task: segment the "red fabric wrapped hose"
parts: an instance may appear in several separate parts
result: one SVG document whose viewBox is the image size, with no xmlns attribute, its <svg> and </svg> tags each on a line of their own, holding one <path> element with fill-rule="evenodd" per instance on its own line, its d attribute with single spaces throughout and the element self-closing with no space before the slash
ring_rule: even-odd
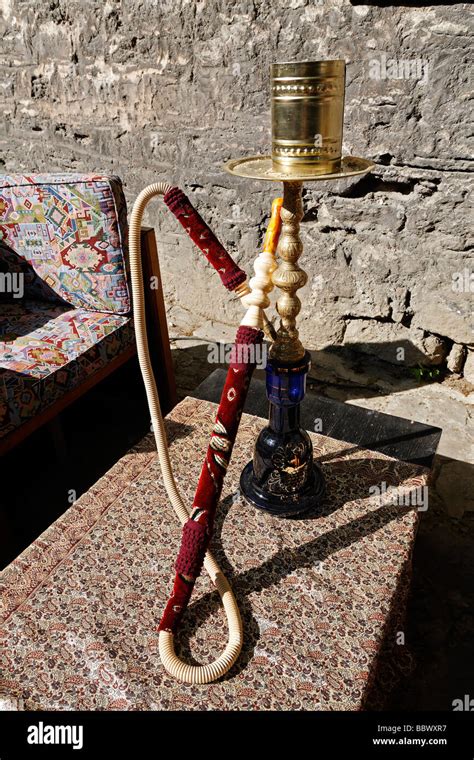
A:
<svg viewBox="0 0 474 760">
<path fill-rule="evenodd" d="M 255 328 L 239 326 L 237 333 L 230 364 L 213 429 L 194 499 L 192 512 L 190 517 L 183 527 L 181 546 L 175 566 L 176 572 L 173 589 L 158 628 L 175 634 L 180 619 L 190 599 L 195 582 L 202 568 L 205 554 L 211 538 L 216 508 L 220 497 L 224 477 L 229 463 L 248 389 L 256 361 L 255 347 L 262 343 L 263 333 Z"/>
<path fill-rule="evenodd" d="M 246 273 L 240 269 L 193 206 L 186 195 L 178 187 L 174 187 L 164 195 L 164 202 L 176 217 L 193 241 L 200 249 L 219 275 L 224 286 L 229 290 L 233 290 L 246 279 Z"/>
</svg>

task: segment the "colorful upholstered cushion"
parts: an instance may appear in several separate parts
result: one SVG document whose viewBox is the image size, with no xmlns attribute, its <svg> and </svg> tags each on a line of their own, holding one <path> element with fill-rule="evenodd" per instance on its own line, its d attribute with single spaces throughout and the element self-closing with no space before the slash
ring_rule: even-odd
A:
<svg viewBox="0 0 474 760">
<path fill-rule="evenodd" d="M 0 239 L 0 302 L 20 300 L 25 297 L 32 299 L 46 300 L 50 302 L 61 303 L 67 305 L 38 275 L 30 264 L 7 245 L 5 241 Z"/>
<path fill-rule="evenodd" d="M 24 300 L 20 302 L 3 303 L 0 309 L 0 437 L 5 436 L 107 364 L 134 342 L 133 326 L 128 316 L 88 311 L 84 309 L 74 309 L 66 305 L 35 301 Z"/>
<path fill-rule="evenodd" d="M 59 297 L 76 308 L 127 315 L 131 306 L 126 274 L 126 252 L 127 236 L 126 205 L 120 178 L 95 175 L 69 174 L 60 175 L 0 175 L 0 239 L 32 267 L 45 286 L 40 297 L 55 300 Z M 0 262 L 5 257 L 4 248 L 0 252 Z"/>
</svg>

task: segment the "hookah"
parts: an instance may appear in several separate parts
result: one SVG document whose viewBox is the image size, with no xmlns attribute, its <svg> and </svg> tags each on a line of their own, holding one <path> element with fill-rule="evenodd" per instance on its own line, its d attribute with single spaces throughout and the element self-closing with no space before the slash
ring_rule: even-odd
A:
<svg viewBox="0 0 474 760">
<path fill-rule="evenodd" d="M 300 426 L 300 406 L 305 394 L 305 382 L 311 358 L 299 339 L 295 321 L 302 305 L 296 293 L 307 282 L 307 275 L 297 264 L 303 248 L 298 229 L 303 216 L 302 197 L 303 182 L 340 179 L 364 174 L 374 166 L 369 160 L 350 156 L 342 157 L 342 132 L 344 109 L 345 61 L 277 62 L 271 66 L 272 107 L 272 155 L 230 160 L 224 168 L 231 174 L 248 179 L 283 182 L 283 198 L 275 198 L 262 252 L 254 260 L 254 275 L 247 284 L 246 273 L 238 267 L 183 192 L 165 181 L 151 184 L 139 194 L 132 211 L 129 230 L 130 264 L 138 356 L 148 402 L 165 489 L 183 529 L 172 590 L 159 625 L 159 652 L 164 667 L 171 676 L 185 683 L 211 683 L 230 671 L 242 649 L 243 631 L 239 608 L 228 582 L 208 548 L 212 535 L 213 523 L 259 349 L 265 336 L 271 342 L 266 370 L 266 383 L 270 409 L 269 422 L 257 439 L 253 460 L 246 465 L 240 479 L 241 490 L 248 504 L 280 517 L 292 517 L 316 509 L 324 497 L 325 486 L 321 468 L 314 462 L 310 437 Z M 152 370 L 147 339 L 140 247 L 141 220 L 149 200 L 159 195 L 219 275 L 224 286 L 241 300 L 246 310 L 237 332 L 221 397 L 191 509 L 184 501 L 174 478 L 156 384 Z M 203 565 L 220 596 L 228 623 L 228 643 L 216 661 L 203 665 L 188 665 L 175 654 L 174 638 Z M 275 286 L 282 292 L 276 304 L 280 322 L 277 332 L 265 312 L 271 303 L 268 294 Z"/>
</svg>

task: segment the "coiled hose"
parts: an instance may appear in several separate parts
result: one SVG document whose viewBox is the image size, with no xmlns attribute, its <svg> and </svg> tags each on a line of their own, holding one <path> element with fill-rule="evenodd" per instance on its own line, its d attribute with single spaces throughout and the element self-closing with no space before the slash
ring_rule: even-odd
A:
<svg viewBox="0 0 474 760">
<path fill-rule="evenodd" d="M 146 326 L 143 276 L 141 258 L 140 240 L 141 224 L 145 208 L 152 197 L 165 194 L 173 187 L 164 181 L 147 186 L 137 197 L 131 215 L 129 229 L 129 242 L 131 278 L 133 299 L 133 314 L 139 363 L 145 387 L 163 480 L 167 494 L 179 520 L 182 525 L 187 521 L 190 513 L 182 498 L 175 481 L 170 460 L 165 429 L 156 384 L 151 365 Z M 216 680 L 229 671 L 239 656 L 243 641 L 242 622 L 236 600 L 228 582 L 216 561 L 210 552 L 206 552 L 204 566 L 220 596 L 228 624 L 228 642 L 222 654 L 214 661 L 206 665 L 195 666 L 187 664 L 176 655 L 174 648 L 174 638 L 172 633 L 165 631 L 159 632 L 159 652 L 164 667 L 171 676 L 185 683 L 198 684 L 209 683 Z"/>
</svg>

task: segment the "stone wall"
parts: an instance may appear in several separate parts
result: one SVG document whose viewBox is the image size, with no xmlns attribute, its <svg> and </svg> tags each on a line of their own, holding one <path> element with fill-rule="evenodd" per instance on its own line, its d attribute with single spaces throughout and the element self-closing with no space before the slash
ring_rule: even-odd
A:
<svg viewBox="0 0 474 760">
<path fill-rule="evenodd" d="M 268 152 L 270 131 L 268 70 L 271 60 L 345 58 L 348 64 L 344 140 L 345 152 L 376 159 L 376 171 L 362 180 L 308 185 L 305 191 L 304 254 L 300 262 L 309 274 L 299 323 L 302 337 L 309 349 L 339 344 L 410 366 L 449 363 L 450 369 L 459 372 L 467 355 L 466 377 L 474 381 L 474 354 L 464 348 L 473 344 L 472 250 L 469 246 L 469 112 L 468 108 L 469 4 L 427 6 L 421 3 L 360 5 L 346 0 L 224 3 L 218 0 L 131 0 L 99 2 L 80 0 L 1 0 L 1 110 L 0 172 L 72 170 L 118 173 L 123 179 L 129 203 L 148 182 L 168 178 L 185 189 L 232 254 L 248 272 L 261 243 L 275 186 L 233 178 L 222 171 L 222 164 L 231 157 Z M 148 218 L 157 227 L 164 283 L 172 329 L 204 335 L 210 319 L 235 325 L 241 314 L 241 305 L 232 303 L 171 216 L 155 203 Z"/>
</svg>

